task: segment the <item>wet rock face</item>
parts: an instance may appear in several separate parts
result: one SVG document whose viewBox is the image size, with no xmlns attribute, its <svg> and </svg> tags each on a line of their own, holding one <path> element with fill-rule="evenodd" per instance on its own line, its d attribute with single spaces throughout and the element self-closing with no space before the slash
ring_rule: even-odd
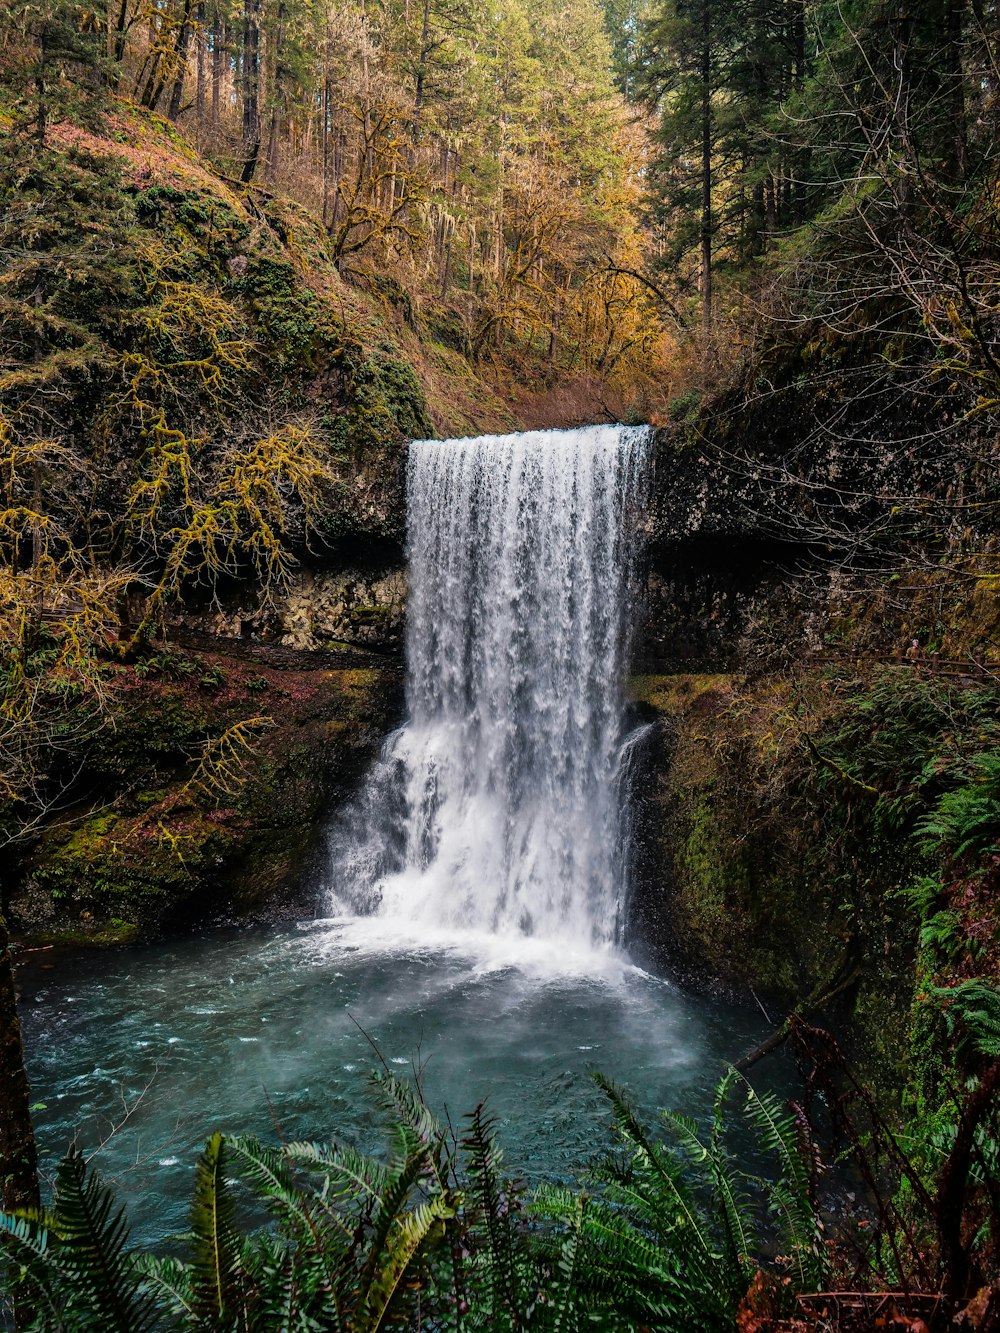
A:
<svg viewBox="0 0 1000 1333">
<path fill-rule="evenodd" d="M 829 623 L 829 577 L 804 579 L 795 568 L 795 554 L 750 541 L 741 546 L 722 542 L 711 556 L 697 546 L 675 550 L 676 564 L 670 556 L 651 560 L 646 572 L 642 614 L 636 626 L 635 670 L 642 672 L 727 671 L 755 665 L 779 665 L 791 650 L 797 653 L 818 651 Z M 824 593 L 817 599 L 817 583 Z"/>
<path fill-rule="evenodd" d="M 973 469 L 974 433 L 936 392 L 906 391 L 903 379 L 863 393 L 864 383 L 876 383 L 873 372 L 855 367 L 854 377 L 788 385 L 784 390 L 719 399 L 695 419 L 658 430 L 654 437 L 649 502 L 645 521 L 647 578 L 644 612 L 636 631 L 636 669 L 677 671 L 766 670 L 790 666 L 844 638 L 845 608 L 851 621 L 848 637 L 856 640 L 864 615 L 859 609 L 880 602 L 881 627 L 867 615 L 865 650 L 892 653 L 910 638 L 916 621 L 899 588 L 886 600 L 892 572 L 964 539 L 949 517 L 954 497 L 975 483 L 961 468 Z"/>
<path fill-rule="evenodd" d="M 405 625 L 406 577 L 404 569 L 380 571 L 348 569 L 340 571 L 305 572 L 294 581 L 276 611 L 281 628 L 280 642 L 286 646 L 301 649 L 318 649 L 339 643 L 346 643 L 379 649 L 401 649 Z"/>
<path fill-rule="evenodd" d="M 752 1002 L 754 993 L 777 1018 L 811 994 L 826 994 L 856 967 L 858 977 L 829 1004 L 823 1021 L 837 1024 L 880 1084 L 898 1075 L 906 1044 L 913 984 L 914 927 L 897 892 L 913 872 L 912 853 L 899 829 L 875 835 L 864 808 L 854 808 L 852 793 L 830 785 L 802 740 L 802 734 L 835 734 L 849 704 L 820 673 L 750 678 L 741 673 L 675 673 L 632 676 L 628 692 L 637 716 L 652 723 L 633 800 L 636 853 L 629 946 L 643 964 L 666 969 L 689 986 L 726 991 Z"/>
<path fill-rule="evenodd" d="M 236 592 L 214 604 L 172 616 L 170 620 L 171 631 L 280 646 L 300 652 L 339 652 L 349 647 L 376 653 L 400 654 L 403 647 L 407 585 L 403 553 L 392 548 L 375 560 L 350 559 L 321 566 L 301 566 L 285 587 L 261 605 L 252 590 Z"/>
<path fill-rule="evenodd" d="M 973 456 L 973 434 L 953 398 L 928 385 L 922 369 L 892 377 L 866 366 L 856 366 L 833 378 L 828 367 L 823 380 L 809 376 L 780 390 L 729 393 L 696 417 L 655 432 L 648 534 L 659 555 L 695 544 L 709 550 L 713 544 L 779 546 L 806 552 L 819 548 L 843 555 L 858 551 L 892 553 L 904 538 L 938 535 L 924 514 L 929 497 L 945 498 L 957 484 L 956 467 Z"/>
</svg>

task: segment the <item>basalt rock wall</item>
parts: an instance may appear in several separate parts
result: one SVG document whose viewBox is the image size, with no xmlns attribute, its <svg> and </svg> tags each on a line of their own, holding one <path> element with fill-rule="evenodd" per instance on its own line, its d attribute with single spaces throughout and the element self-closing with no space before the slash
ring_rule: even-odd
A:
<svg viewBox="0 0 1000 1333">
<path fill-rule="evenodd" d="M 631 927 L 633 948 L 693 986 L 719 987 L 765 1005 L 777 1021 L 796 1007 L 839 1030 L 871 1075 L 888 1085 L 906 1069 L 920 927 L 905 899 L 922 866 L 914 822 L 934 793 L 921 789 L 920 763 L 952 744 L 946 719 L 965 710 L 974 715 L 991 689 L 998 601 L 988 584 L 954 573 L 966 550 L 995 548 L 990 512 L 963 508 L 961 500 L 990 490 L 977 461 L 984 443 L 962 418 L 964 407 L 936 389 L 896 383 L 878 391 L 859 373 L 735 398 L 656 432 L 645 535 L 645 596 L 637 634 L 631 694 L 636 718 L 650 721 L 644 774 L 635 791 L 638 863 Z"/>
</svg>

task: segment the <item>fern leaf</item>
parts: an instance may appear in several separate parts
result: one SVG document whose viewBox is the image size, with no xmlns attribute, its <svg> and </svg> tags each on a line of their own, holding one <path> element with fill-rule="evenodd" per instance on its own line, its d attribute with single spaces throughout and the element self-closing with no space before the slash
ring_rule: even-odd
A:
<svg viewBox="0 0 1000 1333">
<path fill-rule="evenodd" d="M 395 1177 L 390 1179 L 383 1193 L 374 1219 L 368 1257 L 362 1273 L 361 1288 L 365 1292 L 377 1283 L 380 1267 L 384 1263 L 393 1230 L 399 1223 L 411 1191 L 421 1175 L 425 1163 L 427 1150 L 420 1144 L 401 1165 Z"/>
<path fill-rule="evenodd" d="M 219 1131 L 208 1139 L 197 1166 L 191 1216 L 193 1303 L 198 1315 L 208 1321 L 225 1322 L 233 1318 L 241 1303 L 238 1281 L 240 1267 L 233 1204 L 224 1173 L 227 1163 L 226 1140 Z"/>
<path fill-rule="evenodd" d="M 322 1175 L 326 1182 L 327 1194 L 352 1192 L 365 1197 L 374 1204 L 378 1203 L 390 1176 L 384 1165 L 351 1148 L 334 1145 L 328 1146 L 305 1142 L 293 1142 L 284 1149 L 288 1160 Z"/>
<path fill-rule="evenodd" d="M 616 1112 L 616 1127 L 632 1153 L 632 1166 L 640 1175 L 638 1187 L 633 1186 L 632 1192 L 645 1206 L 647 1224 L 675 1243 L 683 1245 L 685 1262 L 711 1280 L 717 1277 L 718 1254 L 707 1218 L 696 1203 L 684 1177 L 683 1167 L 669 1153 L 652 1142 L 621 1089 L 602 1076 L 596 1076 L 596 1080 L 609 1097 Z M 665 1119 L 679 1129 L 686 1127 L 689 1134 L 694 1135 L 689 1122 L 668 1113 Z M 699 1143 L 699 1154 L 704 1151 Z"/>
<path fill-rule="evenodd" d="M 490 1315 L 494 1322 L 512 1316 L 522 1305 L 517 1250 L 511 1215 L 510 1191 L 502 1177 L 502 1154 L 494 1136 L 495 1121 L 487 1112 L 485 1104 L 481 1102 L 468 1117 L 469 1129 L 461 1141 L 471 1188 L 478 1208 L 477 1223 L 485 1238 L 485 1275 L 490 1304 Z"/>
<path fill-rule="evenodd" d="M 59 1237 L 57 1263 L 67 1289 L 91 1314 L 96 1326 L 110 1333 L 142 1333 L 155 1327 L 159 1318 L 152 1295 L 141 1289 L 141 1280 L 127 1252 L 128 1230 L 124 1208 L 116 1208 L 113 1193 L 88 1166 L 80 1151 L 74 1145 L 64 1157 L 56 1172 L 53 1216 Z"/>
<path fill-rule="evenodd" d="M 746 1096 L 744 1110 L 760 1135 L 763 1145 L 778 1159 L 780 1179 L 767 1187 L 771 1208 L 784 1220 L 784 1243 L 795 1259 L 799 1291 L 816 1290 L 822 1286 L 826 1268 L 820 1221 L 813 1199 L 813 1163 L 801 1149 L 798 1127 L 793 1117 L 782 1109 L 776 1097 L 771 1094 L 758 1094 L 745 1078 L 740 1075 Z"/>
<path fill-rule="evenodd" d="M 366 1333 L 378 1333 L 383 1328 L 402 1285 L 411 1274 L 414 1262 L 424 1246 L 437 1235 L 443 1232 L 443 1222 L 455 1215 L 446 1199 L 436 1197 L 395 1221 L 392 1233 L 387 1239 L 364 1302 L 365 1321 L 362 1326 Z"/>
<path fill-rule="evenodd" d="M 144 1288 L 161 1297 L 171 1314 L 195 1322 L 196 1316 L 192 1293 L 191 1272 L 187 1265 L 174 1257 L 158 1257 L 150 1255 L 139 1255 L 135 1262 L 135 1268 Z"/>
<path fill-rule="evenodd" d="M 58 1237 L 53 1235 L 44 1216 L 24 1214 L 14 1215 L 0 1212 L 0 1231 L 8 1267 L 17 1267 L 18 1273 L 11 1283 L 11 1294 L 18 1299 L 23 1295 L 27 1303 L 34 1306 L 44 1302 L 52 1329 L 56 1332 L 64 1327 L 60 1314 L 65 1303 L 59 1290 L 59 1269 L 57 1259 Z"/>
</svg>

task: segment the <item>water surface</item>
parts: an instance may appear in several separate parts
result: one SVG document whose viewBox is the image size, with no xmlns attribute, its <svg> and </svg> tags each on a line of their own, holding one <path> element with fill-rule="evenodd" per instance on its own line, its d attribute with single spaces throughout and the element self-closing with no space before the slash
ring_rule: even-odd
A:
<svg viewBox="0 0 1000 1333">
<path fill-rule="evenodd" d="M 470 934 L 456 938 L 397 936 L 378 918 L 323 921 L 256 932 L 230 932 L 77 958 L 60 958 L 50 971 L 36 965 L 24 974 L 23 1014 L 33 1096 L 46 1107 L 37 1114 L 39 1140 L 48 1173 L 73 1136 L 91 1150 L 118 1127 L 94 1158 L 105 1176 L 117 1182 L 140 1238 L 152 1241 L 184 1227 L 197 1151 L 212 1130 L 255 1131 L 268 1138 L 344 1138 L 372 1151 L 384 1142 L 384 1121 L 373 1105 L 365 1075 L 378 1063 L 369 1036 L 391 1069 L 407 1077 L 420 1061 L 428 1099 L 457 1119 L 487 1095 L 511 1166 L 529 1178 L 570 1178 L 581 1170 L 607 1138 L 608 1110 L 589 1073 L 596 1068 L 628 1084 L 646 1109 L 662 1105 L 702 1114 L 723 1064 L 752 1048 L 766 1027 L 762 1016 L 681 992 L 610 953 L 569 952 L 564 946 Z"/>
</svg>

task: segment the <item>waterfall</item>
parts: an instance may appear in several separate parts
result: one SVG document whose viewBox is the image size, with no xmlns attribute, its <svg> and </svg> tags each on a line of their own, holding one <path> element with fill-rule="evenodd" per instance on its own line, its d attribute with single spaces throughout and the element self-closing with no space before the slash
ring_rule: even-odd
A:
<svg viewBox="0 0 1000 1333">
<path fill-rule="evenodd" d="M 407 723 L 390 737 L 359 799 L 333 830 L 331 867 L 336 910 L 373 913 L 416 926 L 540 937 L 575 947 L 608 949 L 620 943 L 626 892 L 626 828 L 620 777 L 627 760 L 622 687 L 633 564 L 631 536 L 645 472 L 646 428 L 594 427 L 410 444 L 408 468 Z"/>
</svg>

